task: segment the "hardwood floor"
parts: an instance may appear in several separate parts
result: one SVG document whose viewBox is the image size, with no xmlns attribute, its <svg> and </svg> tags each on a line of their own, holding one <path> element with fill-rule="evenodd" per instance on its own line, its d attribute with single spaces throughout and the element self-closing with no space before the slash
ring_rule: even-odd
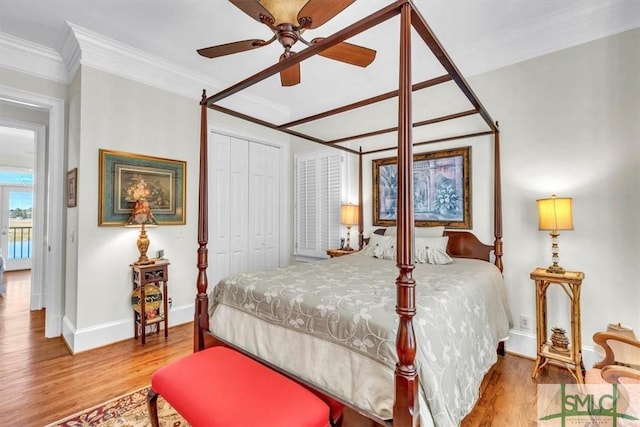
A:
<svg viewBox="0 0 640 427">
<path fill-rule="evenodd" d="M 2 401 L 0 408 L 0 426 L 42 426 L 71 414 L 147 385 L 151 375 L 157 368 L 192 352 L 192 323 L 171 328 L 167 341 L 162 334 L 149 336 L 145 346 L 131 339 L 72 356 L 61 338 L 44 339 L 44 311 L 29 311 L 29 272 L 5 272 L 7 295 L 0 300 L 0 394 Z M 534 426 L 536 417 L 536 382 L 530 379 L 533 361 L 508 354 L 500 359 L 486 376 L 481 389 L 482 395 L 474 409 L 461 424 L 465 427 L 496 426 Z M 564 370 L 550 366 L 539 375 L 538 383 L 571 382 L 571 376 Z M 374 427 L 374 423 L 351 410 L 345 414 L 344 427 Z"/>
</svg>

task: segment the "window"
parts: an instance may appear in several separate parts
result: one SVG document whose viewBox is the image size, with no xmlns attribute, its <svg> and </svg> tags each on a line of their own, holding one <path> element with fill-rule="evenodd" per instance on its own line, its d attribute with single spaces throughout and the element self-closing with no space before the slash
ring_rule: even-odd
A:
<svg viewBox="0 0 640 427">
<path fill-rule="evenodd" d="M 343 155 L 339 153 L 320 151 L 321 152 L 308 153 L 297 155 L 295 159 L 296 169 L 295 184 L 295 254 L 304 256 L 317 257 L 326 257 L 326 249 L 338 247 L 340 238 L 340 213 Z"/>
</svg>

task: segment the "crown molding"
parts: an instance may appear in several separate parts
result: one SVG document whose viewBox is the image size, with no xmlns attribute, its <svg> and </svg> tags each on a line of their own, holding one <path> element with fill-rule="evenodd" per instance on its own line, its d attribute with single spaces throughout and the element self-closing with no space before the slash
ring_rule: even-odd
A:
<svg viewBox="0 0 640 427">
<path fill-rule="evenodd" d="M 71 31 L 65 41 L 64 57 L 69 60 L 66 67 L 76 71 L 80 64 L 98 69 L 155 87 L 189 98 L 200 100 L 203 88 L 206 88 L 209 93 L 213 93 L 226 89 L 221 83 L 201 74 L 138 49 L 114 40 L 72 23 L 67 22 Z M 264 98 L 256 97 L 245 92 L 225 101 L 225 107 L 238 110 L 250 115 L 271 117 L 273 120 L 285 122 L 290 120 L 291 114 L 288 108 Z M 73 50 L 73 38 L 78 48 Z"/>
<path fill-rule="evenodd" d="M 6 68 L 11 69 L 42 78 L 68 84 L 69 82 L 68 73 L 63 60 L 59 53 L 53 49 L 14 36 L 0 31 L 0 66 Z"/>
<path fill-rule="evenodd" d="M 71 26 L 67 26 L 60 50 L 63 59 L 67 68 L 69 75 L 69 80 L 70 82 L 79 69 L 81 62 L 81 53 L 80 46 L 72 30 Z"/>
<path fill-rule="evenodd" d="M 575 5 L 568 4 L 563 7 L 558 6 L 553 12 L 538 20 L 536 24 L 523 27 L 508 26 L 483 38 L 474 38 L 459 49 L 457 62 L 468 76 L 475 75 L 590 42 L 630 30 L 638 27 L 638 6 L 635 2 L 583 2 L 577 14 Z"/>
<path fill-rule="evenodd" d="M 116 41 L 77 25 L 67 22 L 68 29 L 59 52 L 55 50 L 8 34 L 0 32 L 0 66 L 46 79 L 69 84 L 81 66 L 89 66 L 116 75 L 192 99 L 200 100 L 203 88 L 212 94 L 227 88 L 221 83 L 210 78 L 133 47 Z M 277 122 L 288 122 L 291 118 L 291 113 L 288 108 L 264 98 L 254 96 L 244 92 L 224 101 L 224 106 L 254 116 L 266 116 Z"/>
</svg>

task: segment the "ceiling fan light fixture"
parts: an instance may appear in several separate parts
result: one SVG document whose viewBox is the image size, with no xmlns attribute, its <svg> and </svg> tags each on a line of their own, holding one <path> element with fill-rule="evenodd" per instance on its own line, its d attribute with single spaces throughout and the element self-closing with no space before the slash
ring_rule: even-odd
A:
<svg viewBox="0 0 640 427">
<path fill-rule="evenodd" d="M 251 39 L 218 45 L 196 50 L 200 55 L 209 58 L 215 58 L 245 51 L 268 45 L 277 39 L 284 49 L 279 59 L 280 63 L 296 53 L 291 50 L 295 43 L 300 40 L 304 45 L 309 46 L 322 40 L 322 38 L 316 38 L 309 42 L 303 39 L 300 35 L 306 30 L 315 29 L 331 19 L 356 0 L 228 0 L 234 5 L 253 19 L 269 27 L 275 35 L 269 40 Z M 375 51 L 370 49 L 344 42 L 324 48 L 319 54 L 327 58 L 361 67 L 365 67 L 371 63 L 375 57 Z M 282 86 L 293 86 L 300 83 L 300 63 L 295 63 L 280 72 Z"/>
<path fill-rule="evenodd" d="M 291 25 L 287 24 L 281 24 L 277 29 L 276 35 L 278 40 L 285 49 L 292 47 L 299 39 L 299 34 Z"/>
<path fill-rule="evenodd" d="M 275 26 L 286 23 L 298 23 L 298 14 L 303 7 L 307 4 L 309 0 L 259 0 L 260 4 L 271 13 L 275 20 L 274 25 Z"/>
</svg>

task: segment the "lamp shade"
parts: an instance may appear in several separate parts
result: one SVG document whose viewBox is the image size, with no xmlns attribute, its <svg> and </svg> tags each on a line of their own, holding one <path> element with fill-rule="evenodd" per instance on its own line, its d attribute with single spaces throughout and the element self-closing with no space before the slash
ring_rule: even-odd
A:
<svg viewBox="0 0 640 427">
<path fill-rule="evenodd" d="M 539 230 L 548 230 L 552 231 L 557 230 L 573 230 L 572 215 L 572 198 L 559 198 L 554 195 L 551 198 L 539 199 L 537 201 L 539 221 Z"/>
<path fill-rule="evenodd" d="M 341 206 L 341 222 L 342 224 L 350 226 L 358 224 L 359 209 L 357 205 L 346 204 Z"/>
<path fill-rule="evenodd" d="M 144 199 L 140 199 L 135 202 L 135 204 L 131 214 L 129 218 L 125 224 L 125 227 L 140 227 L 143 225 L 149 227 L 158 226 L 158 223 L 153 215 L 151 211 L 150 206 L 148 201 Z"/>
</svg>

